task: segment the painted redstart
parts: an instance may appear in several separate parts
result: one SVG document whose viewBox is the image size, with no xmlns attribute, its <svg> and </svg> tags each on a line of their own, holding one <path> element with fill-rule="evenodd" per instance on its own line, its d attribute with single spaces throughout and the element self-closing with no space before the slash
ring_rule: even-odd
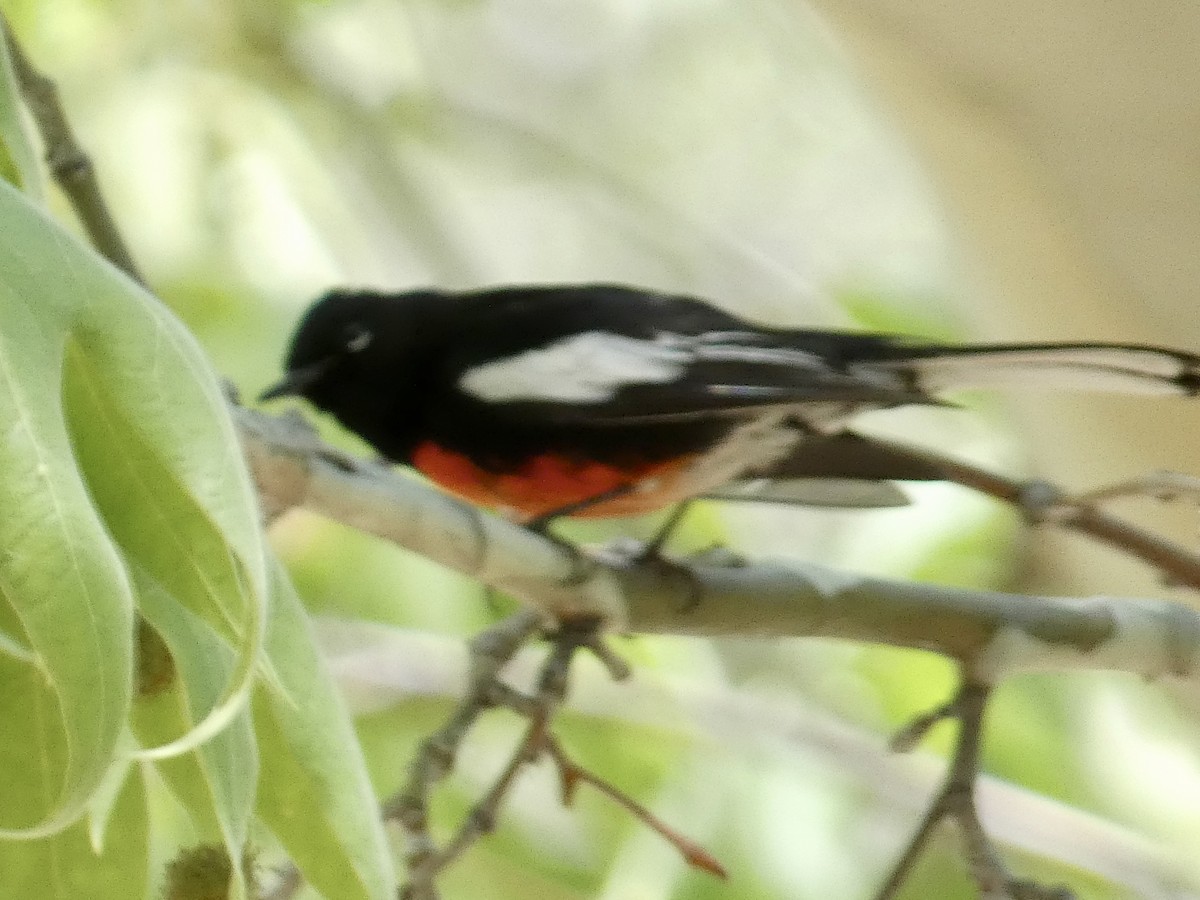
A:
<svg viewBox="0 0 1200 900">
<path fill-rule="evenodd" d="M 633 516 L 702 496 L 877 506 L 895 505 L 902 496 L 888 480 L 939 479 L 937 470 L 846 430 L 848 419 L 864 410 L 934 402 L 943 389 L 1013 383 L 1169 395 L 1200 393 L 1200 356 L 1136 345 L 1079 343 L 952 346 L 873 334 L 763 327 L 698 300 L 614 285 L 504 287 L 459 293 L 431 290 L 392 293 L 334 290 L 317 300 L 298 325 L 286 361 L 287 375 L 261 399 L 298 394 L 334 416 L 390 460 L 412 466 L 443 487 L 475 503 L 496 508 L 520 521 L 542 524 L 556 515 Z M 819 479 L 839 479 L 832 494 L 822 494 Z"/>
</svg>

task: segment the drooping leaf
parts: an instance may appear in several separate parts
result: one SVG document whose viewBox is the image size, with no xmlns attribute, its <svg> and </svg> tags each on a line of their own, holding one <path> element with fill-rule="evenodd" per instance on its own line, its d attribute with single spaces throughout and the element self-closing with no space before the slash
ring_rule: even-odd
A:
<svg viewBox="0 0 1200 900">
<path fill-rule="evenodd" d="M 257 811 L 311 884 L 329 900 L 384 900 L 395 896 L 395 875 L 376 801 L 349 714 L 318 651 L 307 615 L 282 571 L 276 570 L 268 637 L 268 653 L 283 690 L 260 687 L 253 699 L 253 717 L 262 759 Z"/>
<path fill-rule="evenodd" d="M 56 371 L 46 371 L 45 362 L 62 355 L 51 331 L 41 327 L 28 299 L 15 292 L 7 277 L 10 242 L 0 242 L 0 450 L 0 602 L 8 614 L 6 632 L 32 652 L 34 663 L 0 655 L 5 674 L 0 691 L 0 752 L 11 764 L 0 784 L 0 836 L 22 831 L 28 836 L 55 832 L 75 819 L 108 768 L 129 707 L 132 671 L 133 594 L 119 554 L 112 544 L 79 475 L 62 418 Z M 3 198 L 18 194 L 0 182 L 0 232 L 5 233 Z"/>
<path fill-rule="evenodd" d="M 135 593 L 128 567 L 144 569 L 169 594 L 204 620 L 237 654 L 238 663 L 223 690 L 192 731 L 178 737 L 165 751 L 181 753 L 234 718 L 260 664 L 267 601 L 265 557 L 254 496 L 218 383 L 190 334 L 161 304 L 90 251 L 8 183 L 0 181 L 0 421 L 0 630 L 5 637 L 0 658 L 14 674 L 0 692 L 0 718 L 8 724 L 0 749 L 14 765 L 0 782 L 0 835 L 35 836 L 63 828 L 77 817 L 108 769 L 129 710 L 132 685 Z"/>
<path fill-rule="evenodd" d="M 220 729 L 238 709 L 258 663 L 262 629 L 262 604 L 246 588 L 242 567 L 224 536 L 183 480 L 183 472 L 145 439 L 139 423 L 131 418 L 120 398 L 107 389 L 103 370 L 82 350 L 82 339 L 73 336 L 67 344 L 64 389 L 66 412 L 78 462 L 107 525 L 129 562 L 146 572 L 145 584 L 159 585 L 206 622 L 232 646 L 240 647 L 239 658 L 224 691 L 207 699 L 212 705 L 199 709 L 197 723 L 187 734 L 165 744 L 180 750 Z"/>
<path fill-rule="evenodd" d="M 253 811 L 259 761 L 247 707 L 241 710 L 234 722 L 191 752 L 154 762 L 165 783 L 189 815 L 201 840 L 223 844 L 230 860 L 232 879 L 229 900 L 242 900 L 248 891 L 241 863 L 246 853 L 249 825 Z M 188 610 L 144 573 L 135 574 L 142 613 L 162 637 L 169 650 L 179 677 L 166 689 L 134 701 L 133 728 L 144 745 L 166 744 L 193 727 L 197 710 L 211 709 L 236 668 L 235 652 L 200 618 Z"/>
<path fill-rule="evenodd" d="M 29 841 L 0 841 L 0 883 L 4 897 L 45 900 L 141 900 L 152 897 L 154 881 L 148 862 L 150 844 L 144 785 L 140 775 L 134 767 L 121 782 L 107 817 L 107 839 L 99 852 L 92 846 L 87 821 L 81 819 L 67 829 L 52 835 Z"/>
</svg>

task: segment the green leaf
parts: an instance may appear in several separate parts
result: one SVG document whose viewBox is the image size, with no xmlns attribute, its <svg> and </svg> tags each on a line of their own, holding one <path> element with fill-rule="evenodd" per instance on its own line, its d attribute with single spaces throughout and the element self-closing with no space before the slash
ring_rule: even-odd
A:
<svg viewBox="0 0 1200 900">
<path fill-rule="evenodd" d="M 69 828 L 52 836 L 30 841 L 0 841 L 0 879 L 5 897 L 44 900 L 136 900 L 151 897 L 152 882 L 149 865 L 149 832 L 143 781 L 136 769 L 130 769 L 119 790 L 108 816 L 107 838 L 100 850 L 93 849 L 86 820 L 80 820 Z"/>
<path fill-rule="evenodd" d="M 108 367 L 96 362 L 95 341 L 78 332 L 68 339 L 64 388 L 66 412 L 78 462 L 109 529 L 129 561 L 146 572 L 146 583 L 160 585 L 241 652 L 225 690 L 209 699 L 210 706 L 196 709 L 199 720 L 208 720 L 162 746 L 182 751 L 220 729 L 237 710 L 249 689 L 262 647 L 263 624 L 262 593 L 255 597 L 247 588 L 240 560 L 233 554 L 224 534 L 184 480 L 185 471 L 159 447 L 152 446 L 130 403 L 106 386 Z M 83 347 L 88 341 L 93 357 Z"/>
<path fill-rule="evenodd" d="M 45 361 L 60 355 L 54 341 L 24 300 L 10 288 L 7 278 L 11 231 L 0 222 L 0 278 L 0 442 L 0 623 L 7 634 L 34 654 L 35 664 L 0 656 L 4 674 L 0 691 L 0 756 L 12 763 L 0 785 L 0 837 L 21 831 L 30 837 L 59 830 L 76 818 L 108 768 L 129 707 L 132 671 L 133 596 L 125 571 L 77 471 L 62 418 L 57 372 L 45 370 Z M 0 182 L 0 198 L 21 196 Z"/>
<path fill-rule="evenodd" d="M 338 900 L 389 900 L 395 896 L 396 879 L 377 803 L 367 775 L 364 760 L 348 712 L 317 649 L 308 617 L 282 571 L 276 568 L 267 650 L 285 692 L 261 688 L 254 694 L 253 717 L 261 755 L 258 814 L 279 839 L 310 883 L 324 896 Z"/>
<path fill-rule="evenodd" d="M 17 652 L 0 654 L 12 676 L 0 691 L 0 721 L 13 723 L 0 738 L 0 752 L 14 763 L 0 783 L 0 836 L 46 834 L 76 819 L 108 769 L 129 710 L 133 672 L 134 595 L 125 563 L 136 565 L 238 648 L 238 664 L 206 720 L 166 749 L 178 753 L 229 722 L 248 694 L 259 659 L 266 619 L 266 567 L 256 501 L 219 385 L 190 334 L 163 306 L 81 244 L 6 182 L 0 181 L 0 414 L 0 632 Z"/>
<path fill-rule="evenodd" d="M 13 71 L 4 29 L 0 26 L 0 177 L 38 199 L 42 198 L 42 184 L 34 143 L 27 132 L 21 112 L 20 93 Z"/>
<path fill-rule="evenodd" d="M 165 783 L 190 816 L 201 841 L 223 843 L 233 868 L 232 900 L 248 896 L 242 865 L 253 808 L 258 774 L 257 750 L 247 707 L 243 709 L 231 725 L 188 754 L 156 761 L 156 766 Z M 235 669 L 236 655 L 208 626 L 143 573 L 136 578 L 143 614 L 165 640 L 179 676 L 172 688 L 138 700 L 133 711 L 133 728 L 143 744 L 165 744 L 191 729 L 197 717 L 194 711 L 212 708 Z"/>
</svg>

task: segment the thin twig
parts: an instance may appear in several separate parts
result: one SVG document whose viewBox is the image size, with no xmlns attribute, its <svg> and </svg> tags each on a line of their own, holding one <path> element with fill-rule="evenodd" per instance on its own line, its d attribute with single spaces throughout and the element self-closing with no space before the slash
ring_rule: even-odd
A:
<svg viewBox="0 0 1200 900">
<path fill-rule="evenodd" d="M 521 771 L 537 757 L 548 725 L 550 709 L 542 709 L 529 723 L 521 740 L 504 769 L 481 799 L 475 804 L 454 836 L 444 847 L 424 860 L 420 868 L 412 868 L 409 872 L 410 884 L 430 882 L 446 867 L 456 860 L 474 843 L 494 830 L 500 807 L 511 791 Z"/>
<path fill-rule="evenodd" d="M 444 848 L 424 858 L 418 867 L 409 867 L 410 883 L 418 886 L 432 882 L 434 877 L 480 838 L 494 830 L 499 808 L 512 789 L 520 772 L 538 757 L 552 715 L 563 699 L 570 661 L 579 644 L 571 639 L 557 641 L 542 668 L 536 694 L 519 702 L 517 709 L 527 716 L 529 723 L 523 736 L 505 768 L 467 816 L 457 832 Z M 481 683 L 477 692 L 492 699 L 520 693 L 506 687 L 501 691 L 493 691 Z M 488 677 L 498 678 L 498 671 Z M 512 645 L 512 653 L 520 645 Z M 531 628 L 525 637 L 532 634 Z"/>
<path fill-rule="evenodd" d="M 56 84 L 35 67 L 1 13 L 0 27 L 7 42 L 15 76 L 41 136 L 47 164 L 53 178 L 67 196 L 94 246 L 108 261 L 141 285 L 145 283 L 124 241 L 99 187 L 92 160 L 78 142 L 63 109 Z"/>
<path fill-rule="evenodd" d="M 419 752 L 408 787 L 384 808 L 405 827 L 410 843 L 407 855 L 409 878 L 400 895 L 403 900 L 437 900 L 436 876 L 495 827 L 500 808 L 510 794 L 521 772 L 547 751 L 556 763 L 563 788 L 563 804 L 569 803 L 573 785 L 580 782 L 590 783 L 671 842 L 691 865 L 724 878 L 724 870 L 710 853 L 666 824 L 613 785 L 570 760 L 549 728 L 566 694 L 571 664 L 581 649 L 592 652 L 616 678 L 628 675 L 628 667 L 600 639 L 601 620 L 589 618 L 561 623 L 550 637 L 553 649 L 541 667 L 533 694 L 525 694 L 499 680 L 500 668 L 517 648 L 514 637 L 531 637 L 532 629 L 503 623 L 472 643 L 472 688 L 446 724 Z M 447 772 L 467 731 L 489 704 L 502 706 L 524 717 L 528 723 L 508 762 L 444 846 L 438 848 L 429 834 L 425 813 L 436 777 Z"/>
<path fill-rule="evenodd" d="M 460 745 L 480 715 L 501 700 L 496 688 L 499 673 L 521 646 L 541 628 L 542 618 L 536 611 L 526 609 L 480 634 L 472 641 L 469 689 L 443 727 L 425 739 L 411 764 L 409 779 L 405 787 L 383 805 L 384 818 L 398 823 L 404 834 L 410 883 L 403 896 L 417 900 L 436 897 L 432 887 L 432 877 L 444 865 L 442 852 L 438 850 L 429 830 L 428 798 L 435 785 L 452 770 Z"/>
<path fill-rule="evenodd" d="M 906 753 L 915 748 L 925 737 L 933 727 L 939 723 L 955 716 L 956 708 L 953 700 L 935 709 L 914 719 L 905 727 L 894 735 L 889 742 L 889 747 L 893 752 Z"/>
<path fill-rule="evenodd" d="M 987 687 L 964 683 L 953 701 L 948 706 L 953 709 L 960 722 L 960 732 L 951 764 L 941 788 L 922 819 L 903 853 L 876 895 L 874 900 L 892 900 L 909 875 L 928 843 L 935 828 L 964 802 L 964 777 L 966 797 L 970 797 L 973 786 L 974 770 L 978 763 L 977 756 L 968 751 L 978 751 L 978 728 L 988 691 Z"/>
<path fill-rule="evenodd" d="M 971 876 L 984 897 L 1004 897 L 1013 900 L 1070 900 L 1072 894 L 1061 887 L 1045 888 L 1030 881 L 1013 878 L 979 820 L 975 799 L 975 787 L 979 772 L 984 718 L 992 687 L 965 677 L 955 698 L 948 704 L 904 730 L 905 743 L 918 734 L 923 734 L 935 722 L 952 716 L 959 721 L 959 734 L 944 782 L 899 859 L 876 895 L 874 900 L 892 900 L 908 878 L 937 826 L 944 820 L 953 819 L 958 825 L 965 844 L 965 856 Z"/>
<path fill-rule="evenodd" d="M 945 479 L 1017 507 L 1031 523 L 1053 525 L 1083 534 L 1140 559 L 1161 571 L 1174 583 L 1200 589 L 1200 555 L 1175 543 L 1095 508 L 1095 499 L 1086 494 L 1076 497 L 1046 481 L 1025 481 L 1014 479 L 938 453 L 899 442 L 874 439 L 897 453 L 938 470 Z"/>
<path fill-rule="evenodd" d="M 543 747 L 555 762 L 559 772 L 563 805 L 570 806 L 578 783 L 586 783 L 619 805 L 670 843 L 690 866 L 723 879 L 728 877 L 727 872 L 717 859 L 704 848 L 669 825 L 612 783 L 574 762 L 565 751 L 557 739 L 548 734 L 544 738 Z"/>
<path fill-rule="evenodd" d="M 1163 502 L 1174 502 L 1183 498 L 1195 502 L 1200 501 L 1200 477 L 1173 471 L 1156 471 L 1101 488 L 1087 491 L 1072 498 L 1075 504 L 1095 505 L 1129 497 L 1150 497 Z"/>
</svg>

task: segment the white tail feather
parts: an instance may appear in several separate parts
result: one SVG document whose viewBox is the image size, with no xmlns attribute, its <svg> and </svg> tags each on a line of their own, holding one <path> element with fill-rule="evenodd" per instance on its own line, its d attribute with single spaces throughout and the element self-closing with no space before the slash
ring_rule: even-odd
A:
<svg viewBox="0 0 1200 900">
<path fill-rule="evenodd" d="M 864 370 L 893 372 L 914 379 L 918 388 L 933 393 L 963 387 L 1027 386 L 1155 395 L 1181 395 L 1197 393 L 1200 376 L 1200 359 L 1186 354 L 1149 348 L 1110 346 L 1065 346 L 1061 347 L 1010 347 L 953 349 L 901 359 L 876 361 L 859 364 Z"/>
</svg>

